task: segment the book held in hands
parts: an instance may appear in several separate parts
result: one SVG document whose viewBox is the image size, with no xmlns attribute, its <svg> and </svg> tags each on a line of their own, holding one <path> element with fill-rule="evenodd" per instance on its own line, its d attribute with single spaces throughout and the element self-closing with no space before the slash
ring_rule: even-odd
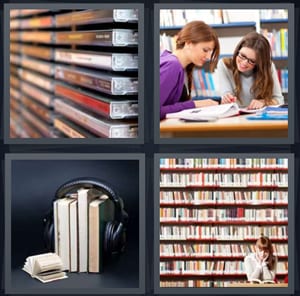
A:
<svg viewBox="0 0 300 296">
<path fill-rule="evenodd" d="M 43 254 L 35 255 L 27 257 L 23 269 L 24 271 L 31 275 L 31 277 L 35 278 L 39 280 L 44 283 L 51 282 L 56 280 L 63 279 L 67 278 L 66 272 L 63 271 L 63 264 L 61 258 L 57 254 L 53 253 L 45 253 Z"/>
</svg>

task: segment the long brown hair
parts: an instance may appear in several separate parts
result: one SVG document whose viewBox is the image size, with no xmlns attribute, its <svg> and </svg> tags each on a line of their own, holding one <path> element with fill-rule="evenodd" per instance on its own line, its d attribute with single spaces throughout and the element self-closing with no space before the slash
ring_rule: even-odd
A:
<svg viewBox="0 0 300 296">
<path fill-rule="evenodd" d="M 225 64 L 228 68 L 232 70 L 235 84 L 236 88 L 235 93 L 240 103 L 241 101 L 240 94 L 242 88 L 240 78 L 240 73 L 237 68 L 236 59 L 238 55 L 241 48 L 246 47 L 250 48 L 254 50 L 256 54 L 256 59 L 255 66 L 253 70 L 254 82 L 251 88 L 251 91 L 255 99 L 260 100 L 265 100 L 265 105 L 268 105 L 272 103 L 272 99 L 273 89 L 274 84 L 271 71 L 272 59 L 271 52 L 271 48 L 269 42 L 263 35 L 253 31 L 244 36 L 242 40 L 238 44 L 235 49 L 232 59 L 230 58 L 226 58 L 223 60 Z"/>
<path fill-rule="evenodd" d="M 273 254 L 273 247 L 271 242 L 269 238 L 265 236 L 262 236 L 257 240 L 256 245 L 257 247 L 262 250 L 268 251 L 269 255 L 267 260 L 267 264 L 270 270 L 273 270 L 275 267 L 276 262 L 276 258 Z"/>
<path fill-rule="evenodd" d="M 186 24 L 179 32 L 177 36 L 176 43 L 176 49 L 182 49 L 186 42 L 191 42 L 195 44 L 201 42 L 208 42 L 213 41 L 215 45 L 210 59 L 209 66 L 210 71 L 214 70 L 217 64 L 220 51 L 220 47 L 217 34 L 211 27 L 202 21 L 193 21 Z M 192 72 L 195 65 L 192 63 L 186 67 L 186 71 L 188 80 L 188 87 L 189 99 L 190 97 L 192 82 Z"/>
</svg>

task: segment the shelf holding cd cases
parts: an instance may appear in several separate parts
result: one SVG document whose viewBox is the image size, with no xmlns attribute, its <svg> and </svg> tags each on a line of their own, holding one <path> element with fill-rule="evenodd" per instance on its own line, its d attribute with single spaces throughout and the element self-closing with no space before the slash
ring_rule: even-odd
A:
<svg viewBox="0 0 300 296">
<path fill-rule="evenodd" d="M 138 9 L 60 9 L 10 9 L 10 72 L 11 100 L 19 100 L 10 105 L 18 104 L 20 110 L 11 109 L 11 130 L 10 134 L 14 137 L 64 137 L 83 138 L 94 137 L 125 138 L 136 138 L 138 129 L 139 74 L 138 27 Z M 88 124 L 83 120 L 70 116 L 61 107 L 69 109 L 73 107 L 77 115 L 95 119 L 92 124 Z M 16 120 L 16 115 L 20 116 L 20 120 Z"/>
<path fill-rule="evenodd" d="M 79 68 L 70 68 L 59 66 L 57 66 L 55 70 L 55 78 L 61 80 L 95 90 L 98 90 L 105 93 L 112 95 L 120 95 L 137 94 L 138 90 L 138 81 L 136 78 L 120 76 L 116 74 L 112 74 L 104 72 L 98 72 L 90 70 Z"/>
<path fill-rule="evenodd" d="M 71 63 L 78 65 L 88 66 L 89 67 L 115 71 L 121 71 L 136 70 L 138 67 L 138 54 L 114 53 L 99 52 L 83 51 L 78 51 L 62 49 L 56 49 L 54 54 L 55 56 L 54 58 L 56 62 Z"/>
<path fill-rule="evenodd" d="M 90 110 L 103 116 L 107 118 L 115 119 L 130 118 L 138 116 L 138 104 L 137 100 L 132 99 L 124 100 L 113 97 L 111 98 L 100 96 L 94 93 L 86 91 L 83 91 L 65 84 L 56 83 L 55 88 L 55 95 L 57 95 L 85 107 Z"/>
<path fill-rule="evenodd" d="M 135 9 L 122 9 L 102 10 L 96 9 L 98 10 L 88 10 L 57 15 L 55 19 L 55 24 L 57 27 L 74 25 L 91 24 L 99 22 L 103 23 L 118 22 L 138 22 L 138 11 Z"/>
<path fill-rule="evenodd" d="M 63 115 L 70 120 L 77 123 L 100 136 L 111 138 L 132 138 L 136 137 L 137 133 L 137 124 L 130 122 L 125 122 L 109 120 L 105 119 L 100 120 L 96 118 L 93 114 L 86 112 L 76 108 L 73 104 L 69 102 L 67 103 L 59 99 L 54 99 L 54 105 L 55 111 Z"/>
</svg>

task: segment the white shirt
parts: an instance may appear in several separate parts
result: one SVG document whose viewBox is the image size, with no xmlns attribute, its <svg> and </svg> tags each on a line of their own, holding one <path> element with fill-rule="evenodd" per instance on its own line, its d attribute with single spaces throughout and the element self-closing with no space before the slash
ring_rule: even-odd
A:
<svg viewBox="0 0 300 296">
<path fill-rule="evenodd" d="M 221 97 L 227 93 L 230 93 L 234 95 L 235 85 L 232 70 L 228 69 L 224 63 L 222 59 L 219 60 L 216 72 L 217 76 L 218 86 L 218 91 Z M 250 90 L 254 82 L 254 78 L 251 71 L 247 73 L 240 73 L 241 85 L 242 87 L 240 97 L 242 102 L 241 106 L 245 107 L 248 106 L 254 97 Z M 272 63 L 271 71 L 274 84 L 273 89 L 272 99 L 277 100 L 278 104 L 284 104 L 284 99 L 281 90 L 280 84 L 278 78 L 277 72 L 274 64 Z"/>
<path fill-rule="evenodd" d="M 263 281 L 266 280 L 274 280 L 276 272 L 276 262 L 275 260 L 274 269 L 270 271 L 266 263 L 266 262 L 261 263 L 256 257 L 256 253 L 249 253 L 244 259 L 245 269 L 248 281 L 250 281 L 254 279 L 258 279 Z"/>
</svg>

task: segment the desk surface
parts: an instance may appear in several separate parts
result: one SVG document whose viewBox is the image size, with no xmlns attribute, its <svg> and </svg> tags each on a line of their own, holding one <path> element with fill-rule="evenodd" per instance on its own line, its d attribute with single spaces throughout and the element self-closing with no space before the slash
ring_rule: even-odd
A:
<svg viewBox="0 0 300 296">
<path fill-rule="evenodd" d="M 288 138 L 288 120 L 247 120 L 246 118 L 247 114 L 242 116 L 238 116 L 220 119 L 214 122 L 185 122 L 178 119 L 165 119 L 160 122 L 160 138 L 185 137 L 205 137 L 214 138 L 218 137 L 225 138 L 241 137 L 248 138 L 254 137 L 263 138 Z"/>
</svg>

